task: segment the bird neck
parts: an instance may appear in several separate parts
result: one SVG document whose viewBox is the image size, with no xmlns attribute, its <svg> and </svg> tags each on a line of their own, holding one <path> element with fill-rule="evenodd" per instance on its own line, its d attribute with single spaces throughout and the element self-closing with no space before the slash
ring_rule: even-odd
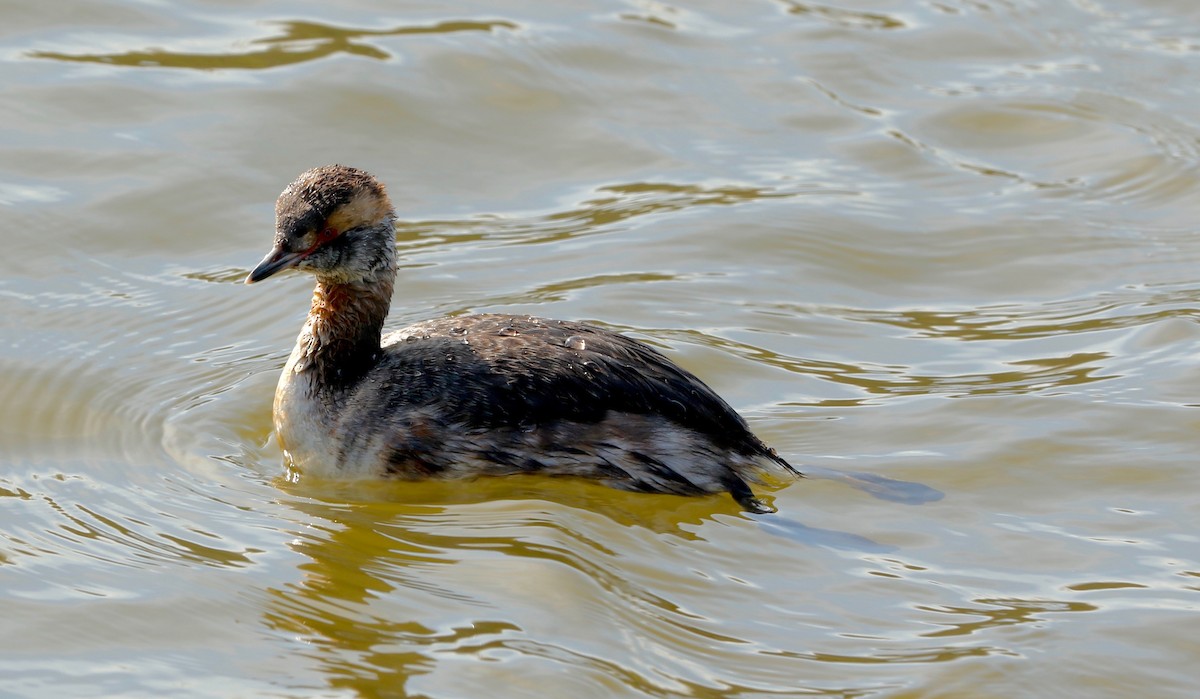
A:
<svg viewBox="0 0 1200 699">
<path fill-rule="evenodd" d="M 389 265 L 376 276 L 353 282 L 337 282 L 318 278 L 307 321 L 299 337 L 291 363 L 296 373 L 312 372 L 312 387 L 318 391 L 327 390 L 338 391 L 351 387 L 361 379 L 378 361 L 383 326 L 389 310 L 394 284 L 395 266 Z"/>
</svg>

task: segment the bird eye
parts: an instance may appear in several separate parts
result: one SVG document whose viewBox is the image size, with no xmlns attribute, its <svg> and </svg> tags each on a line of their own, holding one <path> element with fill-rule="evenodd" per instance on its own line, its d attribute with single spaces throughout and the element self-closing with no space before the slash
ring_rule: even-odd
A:
<svg viewBox="0 0 1200 699">
<path fill-rule="evenodd" d="M 337 236 L 338 234 L 337 230 L 331 226 L 326 226 L 318 235 L 319 240 L 322 244 L 328 242 Z"/>
</svg>

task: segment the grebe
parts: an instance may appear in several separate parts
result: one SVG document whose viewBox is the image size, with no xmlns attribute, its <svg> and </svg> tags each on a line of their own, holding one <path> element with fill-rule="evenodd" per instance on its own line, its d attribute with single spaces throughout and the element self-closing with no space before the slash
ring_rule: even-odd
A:
<svg viewBox="0 0 1200 699">
<path fill-rule="evenodd" d="M 274 402 L 274 427 L 286 459 L 303 473 L 342 478 L 448 479 L 520 473 L 583 476 L 623 490 L 694 495 L 728 491 L 747 511 L 772 512 L 747 486 L 769 470 L 798 477 L 800 473 L 750 432 L 745 421 L 704 383 L 640 341 L 582 323 L 500 314 L 465 315 L 422 322 L 383 336 L 397 272 L 393 208 L 381 183 L 364 171 L 335 164 L 303 172 L 277 199 L 274 247 L 244 280 L 251 284 L 293 267 L 317 277 L 311 310 L 279 380 Z"/>
</svg>

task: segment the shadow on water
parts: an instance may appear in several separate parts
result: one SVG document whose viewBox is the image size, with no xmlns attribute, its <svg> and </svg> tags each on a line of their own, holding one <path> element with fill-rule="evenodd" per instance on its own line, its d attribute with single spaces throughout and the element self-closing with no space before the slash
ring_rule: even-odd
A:
<svg viewBox="0 0 1200 699">
<path fill-rule="evenodd" d="M 848 532 L 812 527 L 784 516 L 776 515 L 753 515 L 761 530 L 774 536 L 778 536 L 811 546 L 819 546 L 842 551 L 854 551 L 864 553 L 890 553 L 896 551 L 897 547 L 876 542 L 866 537 Z"/>
<path fill-rule="evenodd" d="M 878 499 L 909 505 L 920 505 L 941 500 L 945 494 L 924 484 L 893 479 L 865 472 L 844 471 L 809 465 L 804 465 L 802 470 L 806 478 L 831 480 L 845 483 Z M 837 550 L 854 551 L 866 553 L 889 553 L 898 550 L 893 546 L 879 543 L 865 537 L 848 532 L 811 527 L 780 513 L 769 515 L 750 515 L 764 532 L 796 541 L 807 545 L 820 546 Z"/>
<path fill-rule="evenodd" d="M 893 479 L 865 472 L 845 471 L 807 465 L 802 469 L 806 477 L 844 482 L 879 499 L 910 505 L 919 505 L 937 501 L 944 497 L 944 493 L 926 485 L 918 483 Z"/>
</svg>

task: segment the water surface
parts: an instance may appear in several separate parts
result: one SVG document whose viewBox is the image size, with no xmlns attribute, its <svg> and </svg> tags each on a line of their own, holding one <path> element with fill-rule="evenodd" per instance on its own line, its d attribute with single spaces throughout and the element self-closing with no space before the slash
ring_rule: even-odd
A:
<svg viewBox="0 0 1200 699">
<path fill-rule="evenodd" d="M 68 2 L 1 6 L 0 207 L 6 219 L 0 310 L 0 673 L 11 696 L 836 697 L 1193 696 L 1200 666 L 1200 473 L 1196 466 L 1200 281 L 1199 209 L 1200 8 L 1183 1 L 694 2 L 375 4 Z M 284 478 L 268 415 L 274 383 L 305 313 L 310 280 L 296 274 L 249 288 L 240 281 L 270 246 L 273 198 L 300 170 L 334 161 L 369 169 L 386 182 L 399 211 L 400 274 L 391 326 L 447 313 L 502 311 L 591 320 L 653 343 L 721 392 L 768 442 L 815 477 L 768 492 L 780 513 L 751 517 L 724 499 L 625 494 L 573 481 L 522 478 L 459 484 L 330 484 Z"/>
</svg>

